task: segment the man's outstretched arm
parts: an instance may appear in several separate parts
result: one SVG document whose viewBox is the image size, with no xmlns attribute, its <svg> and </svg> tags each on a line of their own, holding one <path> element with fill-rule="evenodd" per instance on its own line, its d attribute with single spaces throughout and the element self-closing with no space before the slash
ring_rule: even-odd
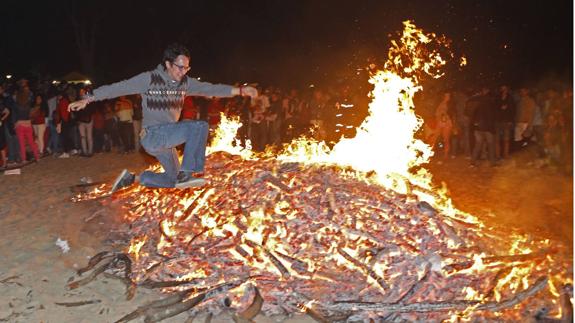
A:
<svg viewBox="0 0 575 323">
<path fill-rule="evenodd" d="M 71 103 L 69 104 L 68 109 L 74 111 L 84 109 L 88 103 L 122 96 L 142 93 L 146 90 L 150 82 L 150 72 L 144 72 L 126 80 L 107 85 L 102 86 L 94 90 L 92 95 Z"/>
<path fill-rule="evenodd" d="M 186 93 L 188 95 L 200 96 L 213 97 L 230 97 L 238 95 L 246 96 L 257 97 L 257 90 L 251 86 L 239 87 L 235 87 L 230 85 L 220 84 L 213 84 L 211 83 L 198 81 L 197 79 L 192 78 L 188 78 Z"/>
</svg>

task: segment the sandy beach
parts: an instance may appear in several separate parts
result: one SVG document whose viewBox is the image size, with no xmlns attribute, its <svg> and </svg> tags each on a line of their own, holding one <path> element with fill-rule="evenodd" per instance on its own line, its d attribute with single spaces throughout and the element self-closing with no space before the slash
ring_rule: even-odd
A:
<svg viewBox="0 0 575 323">
<path fill-rule="evenodd" d="M 21 175 L 0 175 L 0 260 L 0 322 L 113 322 L 145 303 L 160 297 L 157 292 L 140 288 L 133 300 L 126 301 L 125 287 L 120 281 L 103 277 L 77 289 L 67 291 L 66 286 L 77 269 L 85 266 L 90 257 L 103 250 L 110 250 L 106 241 L 114 229 L 122 226 L 112 207 L 94 215 L 102 206 L 96 201 L 72 203 L 70 187 L 80 183 L 83 176 L 95 181 L 111 182 L 122 169 L 140 170 L 146 167 L 148 160 L 143 154 L 122 155 L 114 153 L 98 154 L 91 158 L 74 157 L 66 159 L 47 157 L 34 164 L 21 168 Z M 466 160 L 459 158 L 432 167 L 437 182 L 446 182 L 457 207 L 474 214 L 489 223 L 516 227 L 532 235 L 562 242 L 569 246 L 573 244 L 572 178 L 551 169 L 540 169 L 518 158 L 497 168 L 468 169 Z M 184 313 L 165 322 L 185 322 L 189 317 Z M 259 315 L 256 322 L 270 322 L 278 320 Z M 211 321 L 230 322 L 230 316 L 223 315 Z M 55 243 L 60 239 L 70 247 L 67 252 Z M 311 322 L 310 317 L 300 316 L 289 320 Z"/>
</svg>

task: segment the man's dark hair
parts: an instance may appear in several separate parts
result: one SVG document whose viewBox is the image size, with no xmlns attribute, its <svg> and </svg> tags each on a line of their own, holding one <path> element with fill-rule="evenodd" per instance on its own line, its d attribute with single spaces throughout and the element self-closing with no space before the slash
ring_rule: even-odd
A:
<svg viewBox="0 0 575 323">
<path fill-rule="evenodd" d="M 176 58 L 180 55 L 186 56 L 186 57 L 190 58 L 190 53 L 188 49 L 183 45 L 179 43 L 172 43 L 164 50 L 162 62 L 166 68 L 165 63 L 166 61 L 173 62 L 174 62 Z"/>
</svg>

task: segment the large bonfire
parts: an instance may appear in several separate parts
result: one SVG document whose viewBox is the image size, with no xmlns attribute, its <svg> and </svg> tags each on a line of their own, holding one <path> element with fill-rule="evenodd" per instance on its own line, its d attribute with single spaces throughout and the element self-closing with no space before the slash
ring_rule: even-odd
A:
<svg viewBox="0 0 575 323">
<path fill-rule="evenodd" d="M 445 38 L 426 33 L 405 21 L 403 35 L 392 44 L 384 70 L 373 73 L 370 112 L 353 139 L 343 139 L 330 150 L 324 143 L 302 138 L 294 141 L 279 155 L 257 155 L 234 139 L 240 123 L 224 118 L 209 150 L 206 173 L 209 186 L 190 190 L 132 188 L 109 195 L 105 185 L 79 195 L 75 199 L 111 198 L 121 201 L 131 230 L 124 235 L 125 249 L 121 252 L 103 252 L 93 257 L 85 271 L 93 270 L 91 274 L 70 284 L 70 288 L 79 287 L 106 270 L 122 277 L 128 285 L 129 297 L 140 287 L 159 288 L 170 296 L 141 307 L 118 321 L 125 322 L 143 316 L 146 321 L 158 321 L 185 311 L 190 314 L 233 312 L 235 321 L 250 320 L 260 312 L 266 315 L 287 315 L 306 313 L 318 321 L 474 321 L 481 320 L 520 321 L 533 318 L 568 317 L 572 267 L 565 247 L 528 236 L 485 226 L 476 218 L 454 208 L 444 192 L 433 187 L 431 175 L 422 167 L 432 155 L 431 148 L 413 136 L 423 123 L 414 112 L 413 96 L 420 89 L 419 80 L 425 74 L 440 78 L 439 70 L 447 61 L 441 56 L 449 44 Z"/>
</svg>

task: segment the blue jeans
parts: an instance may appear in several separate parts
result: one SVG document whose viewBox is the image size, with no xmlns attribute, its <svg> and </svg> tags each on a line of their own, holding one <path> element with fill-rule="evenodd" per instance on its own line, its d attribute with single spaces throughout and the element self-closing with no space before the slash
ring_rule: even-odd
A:
<svg viewBox="0 0 575 323">
<path fill-rule="evenodd" d="M 14 161 L 15 162 L 20 160 L 20 145 L 18 139 L 16 135 L 12 135 L 8 129 L 8 126 L 7 126 L 3 128 L 5 128 L 8 151 L 8 155 L 7 159 L 10 161 Z"/>
<path fill-rule="evenodd" d="M 144 127 L 145 131 L 145 135 L 141 139 L 141 145 L 148 153 L 157 158 L 164 169 L 164 173 L 157 173 L 149 171 L 145 171 L 140 174 L 140 184 L 147 187 L 166 188 L 171 188 L 175 186 L 176 178 L 179 171 L 192 172 L 203 172 L 205 164 L 205 152 L 208 134 L 208 123 L 204 121 L 199 121 L 193 120 Z M 183 143 L 185 144 L 182 164 L 180 168 L 176 146 Z"/>
<path fill-rule="evenodd" d="M 47 145 L 53 153 L 56 153 L 60 151 L 60 135 L 57 131 L 56 127 L 53 123 L 51 119 L 50 119 L 48 123 L 49 133 L 49 138 L 48 145 Z"/>
<path fill-rule="evenodd" d="M 462 150 L 465 155 L 471 157 L 472 153 L 471 148 L 471 135 L 470 122 L 469 118 L 462 118 L 458 120 L 459 134 L 459 144 L 455 151 Z"/>
<path fill-rule="evenodd" d="M 489 162 L 490 160 L 491 165 L 495 165 L 496 160 L 495 159 L 495 143 L 494 139 L 495 137 L 494 133 L 487 131 L 482 131 L 474 130 L 475 143 L 472 155 L 472 162 L 474 165 L 478 161 L 481 156 L 484 143 L 487 147 L 488 155 Z"/>
</svg>

